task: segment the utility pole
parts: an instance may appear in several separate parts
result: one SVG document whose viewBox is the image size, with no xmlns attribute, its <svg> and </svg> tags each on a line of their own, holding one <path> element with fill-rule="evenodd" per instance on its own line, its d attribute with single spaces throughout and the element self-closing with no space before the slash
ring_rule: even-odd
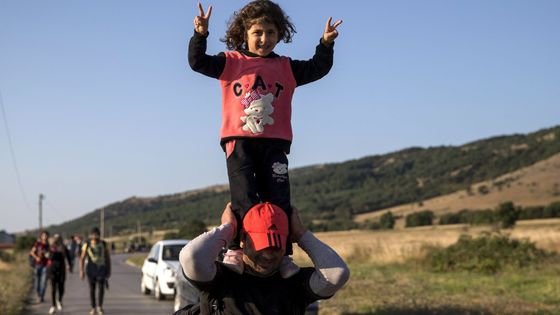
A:
<svg viewBox="0 0 560 315">
<path fill-rule="evenodd" d="M 104 239 L 104 230 L 105 226 L 104 221 L 104 208 L 101 208 L 100 213 L 100 234 L 101 239 Z"/>
<path fill-rule="evenodd" d="M 41 231 L 43 229 L 42 218 L 42 203 L 45 198 L 45 197 L 42 193 L 40 194 L 39 195 L 39 230 Z"/>
<path fill-rule="evenodd" d="M 141 242 L 141 227 L 140 220 L 137 220 L 137 224 L 138 238 L 138 244 L 142 243 Z"/>
</svg>

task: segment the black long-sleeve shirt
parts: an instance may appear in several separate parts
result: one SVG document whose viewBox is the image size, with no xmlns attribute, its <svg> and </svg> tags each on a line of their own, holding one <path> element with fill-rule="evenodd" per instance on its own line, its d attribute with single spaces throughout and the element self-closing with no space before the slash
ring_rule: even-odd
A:
<svg viewBox="0 0 560 315">
<path fill-rule="evenodd" d="M 327 74 L 333 65 L 334 43 L 329 46 L 319 43 L 316 48 L 314 56 L 308 60 L 294 60 L 290 59 L 290 64 L 297 86 L 300 86 L 318 80 Z M 190 38 L 188 53 L 188 59 L 190 67 L 195 71 L 210 77 L 218 79 L 224 70 L 226 61 L 226 57 L 223 52 L 216 55 L 210 55 L 206 54 L 208 33 L 205 37 L 194 31 L 194 35 Z M 273 52 L 262 58 L 270 58 L 279 57 L 276 53 Z M 248 51 L 240 51 L 244 54 L 251 57 L 259 57 Z"/>
</svg>

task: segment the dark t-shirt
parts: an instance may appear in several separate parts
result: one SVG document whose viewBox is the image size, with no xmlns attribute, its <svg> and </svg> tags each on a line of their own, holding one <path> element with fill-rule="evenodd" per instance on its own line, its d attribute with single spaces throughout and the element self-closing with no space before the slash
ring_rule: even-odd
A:
<svg viewBox="0 0 560 315">
<path fill-rule="evenodd" d="M 200 314 L 249 315 L 269 315 L 304 314 L 307 306 L 318 299 L 326 299 L 313 293 L 309 285 L 309 280 L 315 268 L 301 268 L 297 274 L 287 279 L 283 279 L 278 273 L 265 278 L 255 276 L 245 273 L 241 275 L 234 272 L 225 267 L 217 261 L 217 274 L 211 282 L 203 282 L 189 281 L 201 291 L 200 302 Z"/>
</svg>

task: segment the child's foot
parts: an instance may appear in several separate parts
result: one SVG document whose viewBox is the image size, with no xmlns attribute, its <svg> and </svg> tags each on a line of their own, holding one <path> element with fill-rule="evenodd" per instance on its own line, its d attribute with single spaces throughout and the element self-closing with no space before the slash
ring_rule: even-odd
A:
<svg viewBox="0 0 560 315">
<path fill-rule="evenodd" d="M 53 314 L 56 313 L 56 308 L 55 306 L 51 306 L 49 310 L 49 314 Z"/>
<path fill-rule="evenodd" d="M 224 255 L 223 264 L 230 269 L 236 272 L 237 273 L 242 274 L 244 270 L 243 259 L 242 260 L 243 255 L 243 251 L 242 249 L 238 249 L 232 250 L 233 249 L 228 249 L 226 253 Z"/>
<path fill-rule="evenodd" d="M 58 311 L 62 311 L 62 305 L 61 301 L 57 300 L 56 303 L 56 307 Z"/>
<path fill-rule="evenodd" d="M 293 261 L 291 257 L 287 256 L 284 256 L 280 266 L 279 269 L 280 274 L 282 278 L 286 279 L 291 277 L 297 273 L 300 269 Z"/>
<path fill-rule="evenodd" d="M 95 315 L 96 313 L 96 309 L 94 308 L 92 308 L 89 313 L 89 315 Z"/>
<path fill-rule="evenodd" d="M 99 315 L 103 315 L 104 313 L 104 311 L 102 307 L 100 306 L 98 306 L 97 309 L 97 314 Z"/>
</svg>

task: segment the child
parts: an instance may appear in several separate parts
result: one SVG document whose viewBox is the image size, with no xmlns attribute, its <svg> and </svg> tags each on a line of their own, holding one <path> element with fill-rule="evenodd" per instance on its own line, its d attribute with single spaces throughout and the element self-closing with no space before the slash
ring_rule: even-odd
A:
<svg viewBox="0 0 560 315">
<path fill-rule="evenodd" d="M 334 40 L 338 35 L 336 28 L 343 21 L 338 21 L 331 25 L 332 18 L 328 19 L 323 35 L 312 59 L 305 61 L 294 60 L 275 54 L 273 50 L 279 41 L 290 42 L 296 29 L 283 11 L 275 2 L 264 0 L 257 0 L 251 2 L 233 15 L 223 40 L 231 51 L 212 56 L 206 54 L 209 19 L 212 11 L 211 5 L 206 14 L 198 3 L 199 15 L 194 18 L 195 32 L 189 43 L 189 64 L 193 70 L 210 77 L 219 79 L 222 90 L 222 113 L 221 144 L 226 154 L 232 206 L 238 222 L 242 222 L 245 213 L 259 202 L 269 202 L 282 208 L 290 218 L 291 211 L 287 156 L 292 140 L 291 117 L 291 100 L 296 87 L 318 80 L 328 73 L 332 66 Z M 241 273 L 243 267 L 242 252 L 229 250 L 223 261 Z M 289 277 L 299 269 L 286 257 L 280 270 L 283 277 Z M 287 254 L 291 254 L 291 243 L 288 242 Z"/>
</svg>

